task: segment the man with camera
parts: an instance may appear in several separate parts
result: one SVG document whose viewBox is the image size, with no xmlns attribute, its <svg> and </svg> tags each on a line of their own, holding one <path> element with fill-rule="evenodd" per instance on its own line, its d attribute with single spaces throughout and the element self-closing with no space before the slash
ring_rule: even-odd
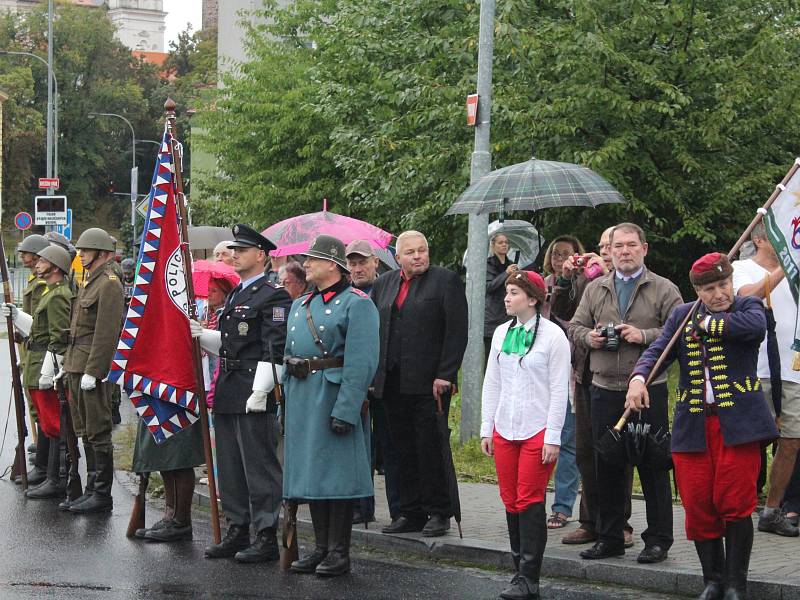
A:
<svg viewBox="0 0 800 600">
<path fill-rule="evenodd" d="M 588 284 L 570 325 L 569 336 L 574 345 L 588 349 L 591 375 L 590 396 L 593 438 L 596 442 L 619 418 L 624 410 L 629 376 L 640 355 L 659 335 L 670 313 L 682 301 L 678 289 L 672 282 L 648 270 L 643 263 L 649 249 L 641 227 L 631 223 L 623 223 L 614 227 L 610 236 L 613 272 L 598 278 Z M 586 559 L 597 559 L 624 555 L 625 504 L 628 493 L 625 464 L 606 461 L 597 455 L 597 527 L 598 540 L 593 547 L 580 553 Z M 656 563 L 664 560 L 673 541 L 671 495 L 668 471 L 655 471 L 641 465 L 639 472 L 646 503 L 648 528 L 641 534 L 646 546 L 636 559 L 642 563 Z M 669 427 L 666 374 L 662 374 L 649 386 L 650 408 L 641 413 L 641 421 L 650 423 L 653 430 Z"/>
</svg>

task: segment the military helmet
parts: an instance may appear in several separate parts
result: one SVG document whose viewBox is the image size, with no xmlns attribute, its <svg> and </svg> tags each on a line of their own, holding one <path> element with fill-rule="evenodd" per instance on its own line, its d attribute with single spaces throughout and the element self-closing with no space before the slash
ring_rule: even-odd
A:
<svg viewBox="0 0 800 600">
<path fill-rule="evenodd" d="M 321 234 L 315 238 L 310 248 L 301 254 L 309 257 L 332 261 L 346 271 L 349 272 L 346 261 L 346 248 L 342 241 L 330 235 Z"/>
<path fill-rule="evenodd" d="M 27 252 L 35 254 L 50 245 L 46 237 L 37 234 L 26 236 L 19 245 L 17 249 L 20 252 Z"/>
<path fill-rule="evenodd" d="M 121 261 L 120 265 L 122 272 L 135 272 L 136 263 L 133 258 L 126 258 Z"/>
<path fill-rule="evenodd" d="M 56 245 L 65 249 L 70 255 L 73 261 L 77 253 L 76 249 L 65 235 L 55 231 L 51 231 L 44 234 L 46 238 L 52 245 Z"/>
<path fill-rule="evenodd" d="M 66 274 L 70 272 L 72 260 L 67 250 L 57 245 L 49 245 L 48 247 L 43 249 L 37 253 L 38 256 L 54 265 Z"/>
<path fill-rule="evenodd" d="M 116 244 L 112 237 L 104 230 L 98 228 L 89 228 L 82 233 L 74 246 L 78 249 L 90 249 L 114 252 Z"/>
</svg>

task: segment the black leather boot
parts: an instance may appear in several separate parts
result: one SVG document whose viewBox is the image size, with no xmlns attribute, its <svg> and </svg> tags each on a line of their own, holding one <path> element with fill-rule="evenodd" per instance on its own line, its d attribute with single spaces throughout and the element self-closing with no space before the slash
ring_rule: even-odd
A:
<svg viewBox="0 0 800 600">
<path fill-rule="evenodd" d="M 76 506 L 88 500 L 94 493 L 94 488 L 97 474 L 96 467 L 95 456 L 91 446 L 86 438 L 83 438 L 83 445 L 86 463 L 87 475 L 87 482 L 82 495 L 73 500 L 66 499 L 58 505 L 59 510 L 65 511 L 69 511 L 72 506 Z"/>
<path fill-rule="evenodd" d="M 48 440 L 49 452 L 47 468 L 47 478 L 43 483 L 33 488 L 26 491 L 26 497 L 32 499 L 45 499 L 64 498 L 66 490 L 66 481 L 60 477 L 61 458 L 60 453 L 60 446 L 57 440 Z"/>
<path fill-rule="evenodd" d="M 267 527 L 258 532 L 252 545 L 236 553 L 234 557 L 237 562 L 242 563 L 258 563 L 274 561 L 280 559 L 280 553 L 277 541 L 276 530 L 274 527 Z"/>
<path fill-rule="evenodd" d="M 515 513 L 506 512 L 506 516 L 512 559 L 514 566 L 515 573 L 510 583 L 509 589 L 513 589 L 517 584 L 519 576 L 520 552 L 519 516 Z"/>
<path fill-rule="evenodd" d="M 351 500 L 329 500 L 328 552 L 325 558 L 317 567 L 315 571 L 316 575 L 324 577 L 340 576 L 350 571 L 350 561 L 349 554 L 352 526 L 353 504 Z"/>
<path fill-rule="evenodd" d="M 146 539 L 148 532 L 161 530 L 169 526 L 173 519 L 175 512 L 175 484 L 172 475 L 173 471 L 162 471 L 160 472 L 164 486 L 164 492 L 165 508 L 163 517 L 149 528 L 140 528 L 135 531 L 134 537 L 138 539 Z"/>
<path fill-rule="evenodd" d="M 113 499 L 111 495 L 113 476 L 113 451 L 111 446 L 93 449 L 96 470 L 93 494 L 84 501 L 71 505 L 68 510 L 74 514 L 94 514 L 111 512 L 113 508 Z"/>
<path fill-rule="evenodd" d="M 742 600 L 746 599 L 747 578 L 751 551 L 753 542 L 753 524 L 750 517 L 726 523 L 725 546 L 726 559 L 725 564 L 725 590 L 724 600 Z"/>
<path fill-rule="evenodd" d="M 290 571 L 296 573 L 314 573 L 317 567 L 325 558 L 328 552 L 328 546 L 329 512 L 328 501 L 323 500 L 309 501 L 309 508 L 311 516 L 315 539 L 315 548 L 312 553 L 292 563 L 290 567 Z"/>
<path fill-rule="evenodd" d="M 723 596 L 723 589 L 722 580 L 725 567 L 725 552 L 722 538 L 710 540 L 694 542 L 697 553 L 702 567 L 704 583 L 706 587 L 697 600 L 721 600 Z"/>
<path fill-rule="evenodd" d="M 243 525 L 231 524 L 228 529 L 225 536 L 220 543 L 206 547 L 205 552 L 205 557 L 213 559 L 218 558 L 228 558 L 232 557 L 238 552 L 247 548 L 250 544 L 249 525 Z"/>
<path fill-rule="evenodd" d="M 172 500 L 174 508 L 169 519 L 165 516 L 166 523 L 162 528 L 149 530 L 145 535 L 146 540 L 154 542 L 174 542 L 193 539 L 191 516 L 191 504 L 193 496 L 195 480 L 193 468 L 187 468 L 170 471 L 162 472 L 162 478 L 166 476 L 172 490 Z"/>
<path fill-rule="evenodd" d="M 47 478 L 47 472 L 50 449 L 50 440 L 42 431 L 40 426 L 37 422 L 38 437 L 33 462 L 33 468 L 27 474 L 27 480 L 29 488 L 42 484 Z M 21 477 L 19 477 L 19 483 L 21 483 Z"/>
<path fill-rule="evenodd" d="M 519 569 L 518 576 L 509 588 L 501 592 L 500 597 L 506 600 L 539 600 L 539 577 L 547 538 L 546 513 L 543 501 L 529 506 L 518 515 L 519 523 Z"/>
</svg>

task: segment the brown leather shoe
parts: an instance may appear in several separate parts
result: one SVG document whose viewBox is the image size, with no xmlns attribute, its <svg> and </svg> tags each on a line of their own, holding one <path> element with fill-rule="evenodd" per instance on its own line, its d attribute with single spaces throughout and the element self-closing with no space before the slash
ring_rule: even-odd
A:
<svg viewBox="0 0 800 600">
<path fill-rule="evenodd" d="M 624 536 L 624 546 L 625 548 L 629 548 L 633 546 L 634 544 L 633 536 L 632 531 L 628 531 L 626 528 L 623 532 Z"/>
<path fill-rule="evenodd" d="M 563 536 L 562 541 L 563 544 L 577 545 L 591 543 L 597 541 L 598 537 L 596 533 L 582 526 L 570 533 Z"/>
</svg>

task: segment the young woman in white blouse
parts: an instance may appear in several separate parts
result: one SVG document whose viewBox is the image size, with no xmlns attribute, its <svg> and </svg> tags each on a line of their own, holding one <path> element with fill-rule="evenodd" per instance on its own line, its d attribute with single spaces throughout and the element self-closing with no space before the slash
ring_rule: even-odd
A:
<svg viewBox="0 0 800 600">
<path fill-rule="evenodd" d="M 505 307 L 512 320 L 498 327 L 493 336 L 483 388 L 482 407 L 481 448 L 486 455 L 494 457 L 502 501 L 505 505 L 511 550 L 517 572 L 508 588 L 499 595 L 505 600 L 532 600 L 538 598 L 539 577 L 547 536 L 545 501 L 546 487 L 558 457 L 562 430 L 566 414 L 570 369 L 570 347 L 563 330 L 539 314 L 545 295 L 545 285 L 541 275 L 527 271 L 518 271 L 510 275 L 506 281 Z"/>
</svg>

